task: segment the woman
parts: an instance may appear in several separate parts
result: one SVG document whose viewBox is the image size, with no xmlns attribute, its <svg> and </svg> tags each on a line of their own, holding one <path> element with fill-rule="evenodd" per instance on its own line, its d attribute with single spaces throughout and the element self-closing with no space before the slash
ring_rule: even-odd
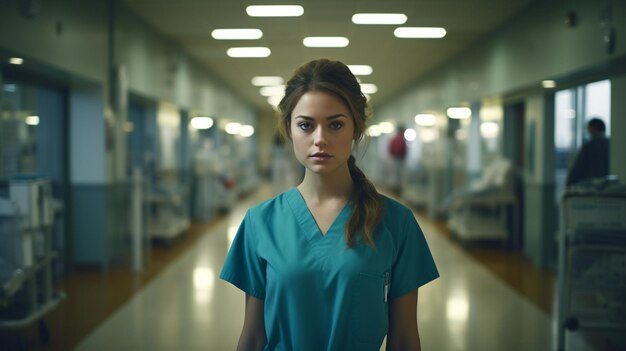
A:
<svg viewBox="0 0 626 351">
<path fill-rule="evenodd" d="M 291 140 L 296 158 L 306 168 L 302 184 L 250 209 L 239 229 L 221 273 L 221 278 L 232 283 L 246 293 L 245 320 L 237 350 L 378 350 L 387 334 L 387 350 L 420 350 L 416 316 L 418 287 L 439 276 L 423 234 L 410 210 L 397 202 L 380 195 L 357 166 L 351 153 L 354 144 L 361 140 L 366 130 L 366 100 L 355 77 L 342 62 L 321 59 L 310 62 L 299 68 L 287 83 L 285 95 L 279 105 L 281 116 L 279 127 L 281 134 Z"/>
</svg>

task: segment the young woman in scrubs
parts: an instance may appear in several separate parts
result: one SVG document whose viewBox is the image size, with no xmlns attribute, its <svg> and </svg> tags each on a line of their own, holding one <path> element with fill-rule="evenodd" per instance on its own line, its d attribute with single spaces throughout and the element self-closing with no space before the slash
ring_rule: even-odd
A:
<svg viewBox="0 0 626 351">
<path fill-rule="evenodd" d="M 305 168 L 305 176 L 299 185 L 248 210 L 234 240 L 220 277 L 246 292 L 244 325 L 237 350 L 359 350 L 379 350 L 385 337 L 387 350 L 420 350 L 416 313 L 419 287 L 438 277 L 438 272 L 422 232 L 410 209 L 380 194 L 356 165 L 352 149 L 362 138 L 366 129 L 366 100 L 356 79 L 345 64 L 320 58 L 299 68 L 287 83 L 284 97 L 279 105 L 281 116 L 279 127 L 281 134 L 291 141 L 296 158 Z"/>
</svg>

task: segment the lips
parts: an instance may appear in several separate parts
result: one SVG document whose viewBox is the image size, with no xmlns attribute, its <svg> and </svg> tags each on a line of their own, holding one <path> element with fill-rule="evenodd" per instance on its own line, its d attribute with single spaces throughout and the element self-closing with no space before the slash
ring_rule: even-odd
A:
<svg viewBox="0 0 626 351">
<path fill-rule="evenodd" d="M 322 162 L 332 158 L 332 155 L 329 154 L 324 152 L 318 152 L 309 156 L 311 160 L 312 160 L 315 162 Z"/>
<path fill-rule="evenodd" d="M 331 155 L 323 152 L 319 152 L 311 155 L 310 157 L 319 158 L 327 158 L 331 157 Z"/>
</svg>

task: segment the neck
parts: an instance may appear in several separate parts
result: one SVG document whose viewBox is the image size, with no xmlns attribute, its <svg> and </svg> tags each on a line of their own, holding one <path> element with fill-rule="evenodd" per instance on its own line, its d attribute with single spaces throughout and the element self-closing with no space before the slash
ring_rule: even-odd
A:
<svg viewBox="0 0 626 351">
<path fill-rule="evenodd" d="M 605 133 L 601 132 L 596 133 L 591 135 L 591 139 L 594 139 L 601 138 L 605 137 Z"/>
<path fill-rule="evenodd" d="M 346 163 L 346 166 L 338 169 L 333 174 L 322 175 L 312 172 L 307 169 L 302 183 L 298 186 L 298 190 L 307 198 L 317 202 L 321 202 L 325 200 L 341 198 L 347 201 L 351 196 L 353 189 L 353 182 Z"/>
</svg>

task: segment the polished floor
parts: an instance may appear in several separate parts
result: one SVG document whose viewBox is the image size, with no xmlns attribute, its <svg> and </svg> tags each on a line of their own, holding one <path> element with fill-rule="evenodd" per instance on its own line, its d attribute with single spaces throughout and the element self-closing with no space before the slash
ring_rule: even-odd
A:
<svg viewBox="0 0 626 351">
<path fill-rule="evenodd" d="M 272 195 L 270 188 L 263 188 L 238 204 L 230 214 L 206 225 L 195 226 L 192 232 L 171 247 L 157 250 L 147 270 L 141 274 L 132 274 L 126 269 L 114 270 L 106 274 L 91 272 L 76 273 L 82 278 L 71 277 L 60 286 L 68 291 L 68 299 L 49 319 L 52 340 L 46 348 L 30 340 L 27 348 L 46 350 L 234 350 L 243 320 L 244 295 L 241 291 L 217 278 L 235 231 L 248 207 Z M 518 253 L 486 248 L 467 249 L 459 245 L 446 233 L 445 226 L 431 221 L 417 213 L 417 218 L 424 231 L 442 277 L 420 289 L 418 317 L 423 350 L 538 351 L 555 349 L 554 317 L 554 276 L 550 273 L 536 270 Z M 569 350 L 613 350 L 606 348 L 589 347 L 583 339 L 571 340 Z"/>
</svg>

